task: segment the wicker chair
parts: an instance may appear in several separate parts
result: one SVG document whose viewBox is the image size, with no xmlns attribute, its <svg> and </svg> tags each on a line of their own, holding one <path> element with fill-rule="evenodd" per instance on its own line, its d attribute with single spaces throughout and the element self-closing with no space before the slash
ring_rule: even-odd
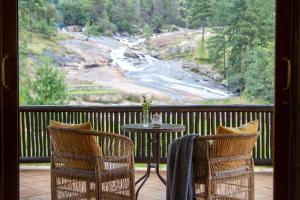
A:
<svg viewBox="0 0 300 200">
<path fill-rule="evenodd" d="M 256 134 L 221 134 L 209 136 L 201 136 L 196 139 L 193 157 L 195 180 L 195 191 L 196 199 L 224 199 L 228 200 L 239 199 L 245 199 L 254 200 L 254 166 L 252 154 L 252 151 L 259 135 L 258 133 Z"/>
<path fill-rule="evenodd" d="M 135 195 L 134 172 L 133 145 L 131 140 L 126 137 L 115 134 L 98 132 L 99 131 L 84 130 L 68 128 L 63 128 L 47 127 L 49 132 L 52 145 L 51 166 L 51 200 L 59 200 L 63 199 L 74 200 L 80 199 L 113 200 L 126 199 L 135 200 Z"/>
</svg>

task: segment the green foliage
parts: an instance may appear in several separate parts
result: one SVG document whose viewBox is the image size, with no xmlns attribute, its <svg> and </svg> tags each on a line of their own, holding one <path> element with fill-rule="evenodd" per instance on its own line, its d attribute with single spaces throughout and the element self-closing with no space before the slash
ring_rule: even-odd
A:
<svg viewBox="0 0 300 200">
<path fill-rule="evenodd" d="M 177 1 L 179 2 L 179 8 L 178 8 L 183 24 L 184 22 L 185 28 L 189 28 L 190 27 L 190 23 L 189 25 L 192 16 L 191 16 L 189 11 L 191 7 L 191 0 L 181 0 Z"/>
<path fill-rule="evenodd" d="M 20 82 L 19 87 L 19 104 L 22 105 L 26 105 L 30 104 L 30 87 L 28 79 L 27 81 L 22 81 L 23 83 Z"/>
<path fill-rule="evenodd" d="M 30 100 L 30 87 L 31 89 L 29 75 L 27 72 L 29 70 L 26 70 L 26 54 L 21 52 L 20 50 L 19 59 L 19 101 L 20 105 L 24 105 L 29 104 Z M 25 50 L 24 52 L 26 52 Z"/>
<path fill-rule="evenodd" d="M 149 48 L 150 45 L 150 37 L 152 36 L 152 32 L 153 32 L 151 27 L 146 23 L 144 27 L 143 28 L 143 33 L 146 40 L 146 43 Z"/>
<path fill-rule="evenodd" d="M 19 39 L 20 61 L 20 72 L 24 77 L 20 78 L 20 102 L 29 103 L 34 103 L 42 102 L 41 98 L 46 98 L 45 102 L 56 103 L 50 98 L 42 97 L 38 100 L 37 93 L 38 87 L 30 81 L 32 74 L 26 72 L 26 65 L 32 65 L 37 62 L 42 66 L 53 66 L 48 68 L 40 67 L 45 71 L 49 69 L 56 69 L 54 62 L 47 58 L 42 58 L 36 61 L 34 57 L 42 55 L 46 48 L 50 48 L 56 52 L 60 52 L 52 44 L 57 39 L 56 26 L 81 25 L 87 28 L 86 36 L 103 34 L 110 35 L 116 32 L 127 32 L 131 34 L 142 33 L 146 40 L 146 44 L 150 47 L 150 38 L 153 33 L 159 33 L 163 31 L 177 31 L 179 27 L 198 29 L 203 27 L 202 42 L 198 41 L 195 52 L 177 52 L 170 58 L 179 57 L 200 63 L 211 62 L 214 68 L 224 75 L 230 89 L 236 91 L 250 99 L 259 99 L 265 101 L 272 101 L 274 55 L 273 51 L 274 45 L 274 20 L 275 16 L 274 5 L 274 0 L 71 0 L 19 0 Z M 208 42 L 204 39 L 204 29 L 207 25 L 214 31 Z M 39 43 L 41 36 L 47 39 L 45 43 Z M 58 81 L 64 80 L 58 74 Z M 31 96 L 35 97 L 29 102 Z"/>
<path fill-rule="evenodd" d="M 244 92 L 245 96 L 249 99 L 261 99 L 268 102 L 273 102 L 274 92 L 274 53 L 273 48 L 265 48 L 261 47 L 248 52 L 248 53 L 243 61 L 248 67 L 245 73 L 245 88 Z"/>
<path fill-rule="evenodd" d="M 179 0 L 179 6 L 180 4 L 179 10 L 182 18 L 185 23 L 186 28 L 190 28 L 197 29 L 201 27 L 202 29 L 202 40 L 204 40 L 205 28 L 208 24 L 210 18 L 213 14 L 212 4 L 212 0 Z"/>
<path fill-rule="evenodd" d="M 137 19 L 135 13 L 134 5 L 134 1 L 126 0 L 112 0 L 108 5 L 108 12 L 109 18 L 113 24 L 115 24 L 119 32 L 123 32 L 134 33 L 135 29 L 134 24 L 137 24 Z"/>
<path fill-rule="evenodd" d="M 76 25 L 84 26 L 89 20 L 89 14 L 90 16 L 89 9 L 89 5 L 87 1 L 78 0 L 74 0 L 70 1 L 66 0 L 60 4 L 59 9 L 63 16 L 63 22 L 65 26 Z"/>
<path fill-rule="evenodd" d="M 189 0 L 191 1 L 190 6 L 188 11 L 190 18 L 189 16 L 190 23 L 189 23 L 191 28 L 198 28 L 206 25 L 207 23 L 208 18 L 212 15 L 211 0 Z"/>
<path fill-rule="evenodd" d="M 96 25 L 92 25 L 89 21 L 85 26 L 86 30 L 85 35 L 87 35 L 88 38 L 87 37 L 87 41 L 89 37 L 92 35 L 97 36 L 101 35 L 102 31 L 103 30 L 99 29 Z"/>
<path fill-rule="evenodd" d="M 150 100 L 146 95 L 142 95 L 142 107 L 143 111 L 145 111 L 149 110 L 150 106 L 151 106 L 153 97 L 150 97 Z"/>
<path fill-rule="evenodd" d="M 221 27 L 228 26 L 230 23 L 230 15 L 232 15 L 234 10 L 232 9 L 232 5 L 233 1 L 231 0 L 211 0 L 211 10 L 212 14 L 210 16 L 208 20 L 209 21 L 208 23 L 213 27 Z"/>
<path fill-rule="evenodd" d="M 221 28 L 215 28 L 214 31 L 216 34 L 216 35 L 210 38 L 208 42 L 208 48 L 210 61 L 213 63 L 213 67 L 218 71 L 224 75 L 224 78 L 226 78 L 226 36 L 222 33 L 223 29 Z"/>
<path fill-rule="evenodd" d="M 167 32 L 174 32 L 179 31 L 179 30 L 178 26 L 169 24 L 168 24 L 163 27 L 163 28 L 167 30 Z"/>
<path fill-rule="evenodd" d="M 152 29 L 155 33 L 159 33 L 161 32 L 164 25 L 171 24 L 177 25 L 179 26 L 183 24 L 183 21 L 181 17 L 180 10 L 180 4 L 178 0 L 135 0 L 134 3 L 135 7 L 136 19 L 137 22 L 140 27 L 143 27 L 146 23 L 152 27 Z"/>
<path fill-rule="evenodd" d="M 56 30 L 57 12 L 57 11 L 54 5 L 46 0 L 19 0 L 19 25 L 20 31 L 21 33 L 25 31 L 39 32 L 44 34 L 45 36 L 50 37 L 54 35 Z"/>
<path fill-rule="evenodd" d="M 270 102 L 267 102 L 263 100 L 259 99 L 251 99 L 251 100 L 243 96 L 238 96 L 240 97 L 226 98 L 228 99 L 219 100 L 215 100 L 209 99 L 203 100 L 199 102 L 193 102 L 196 104 L 216 105 L 220 105 L 239 104 L 255 104 L 253 105 L 262 104 L 270 104 Z"/>
<path fill-rule="evenodd" d="M 103 33 L 106 34 L 110 33 L 111 34 L 117 31 L 116 27 L 109 19 L 104 2 L 101 0 L 76 0 L 72 1 L 64 0 L 60 5 L 60 11 L 63 17 L 63 22 L 65 26 L 74 25 L 86 26 L 88 30 L 87 35 L 99 35 Z"/>
<path fill-rule="evenodd" d="M 206 40 L 201 40 L 197 42 L 196 50 L 195 51 L 194 56 L 194 60 L 198 63 L 207 63 L 209 62 L 209 58 L 207 44 Z"/>
<path fill-rule="evenodd" d="M 231 16 L 231 23 L 225 31 L 225 34 L 228 35 L 228 39 L 227 44 L 230 48 L 228 60 L 228 78 L 229 86 L 234 90 L 242 92 L 245 86 L 245 74 L 248 66 L 241 63 L 249 50 L 260 46 L 264 47 L 268 46 L 269 42 L 273 42 L 272 35 L 274 34 L 274 30 L 270 32 L 272 25 L 274 28 L 274 23 L 268 23 L 268 19 L 265 19 L 261 13 L 268 11 L 260 9 L 261 2 L 257 0 L 256 1 L 242 0 L 235 0 L 233 6 L 237 11 L 236 15 Z M 270 15 L 273 13 L 269 11 Z"/>
<path fill-rule="evenodd" d="M 65 102 L 66 96 L 66 86 L 64 80 L 64 75 L 60 71 L 57 64 L 49 57 L 40 57 L 37 63 L 36 70 L 35 79 L 32 81 L 31 86 L 32 87 L 31 96 L 29 103 L 36 105 L 50 105 L 61 104 Z"/>
<path fill-rule="evenodd" d="M 223 22 L 216 19 L 213 20 L 215 24 L 221 26 L 215 29 L 215 35 L 210 40 L 210 58 L 215 68 L 219 69 L 219 71 L 223 72 L 228 82 L 229 88 L 240 93 L 245 92 L 249 98 L 253 97 L 271 101 L 271 93 L 263 94 L 262 90 L 257 91 L 253 89 L 250 79 L 254 77 L 257 78 L 250 69 L 258 68 L 258 63 L 265 63 L 261 67 L 265 68 L 273 66 L 272 59 L 275 57 L 270 57 L 270 59 L 264 60 L 256 59 L 257 63 L 250 62 L 246 61 L 254 58 L 248 55 L 257 56 L 263 54 L 261 48 L 273 50 L 274 36 L 274 4 L 273 0 L 268 0 L 264 1 L 258 0 L 235 0 L 229 1 L 223 0 L 218 2 L 218 6 L 224 5 L 227 15 L 219 8 L 215 9 L 216 16 L 222 16 L 226 17 Z M 268 83 L 267 85 L 268 91 L 272 91 L 271 86 L 273 85 Z M 263 80 L 265 79 L 261 76 L 257 76 Z M 273 72 L 269 75 L 272 76 Z M 256 91 L 253 93 L 250 91 Z"/>
</svg>

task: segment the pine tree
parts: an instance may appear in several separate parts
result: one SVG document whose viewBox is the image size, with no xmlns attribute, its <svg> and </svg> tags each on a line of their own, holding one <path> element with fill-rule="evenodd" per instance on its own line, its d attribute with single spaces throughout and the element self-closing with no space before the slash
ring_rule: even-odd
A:
<svg viewBox="0 0 300 200">
<path fill-rule="evenodd" d="M 136 31 L 136 25 L 138 22 L 134 5 L 135 4 L 135 0 L 113 0 L 108 6 L 108 15 L 111 22 L 116 25 L 117 28 L 119 32 L 125 32 L 132 33 Z"/>
<path fill-rule="evenodd" d="M 196 28 L 201 27 L 202 29 L 202 40 L 204 40 L 205 27 L 207 24 L 209 17 L 212 15 L 211 0 L 191 0 L 191 5 L 188 12 L 189 12 L 190 24 L 192 28 Z"/>
<path fill-rule="evenodd" d="M 152 34 L 152 28 L 146 23 L 144 27 L 143 26 L 143 30 L 144 36 L 146 40 L 146 44 L 149 49 L 150 45 L 150 38 Z"/>
<path fill-rule="evenodd" d="M 190 23 L 189 25 L 191 18 L 189 11 L 189 10 L 191 6 L 191 1 L 189 0 L 179 0 L 179 10 L 181 18 L 183 18 L 184 24 L 185 22 L 185 27 L 186 29 L 190 28 Z"/>
<path fill-rule="evenodd" d="M 268 47 L 268 45 L 274 41 L 274 18 L 272 18 L 274 11 L 270 5 L 273 0 L 259 1 L 261 0 L 233 0 L 226 8 L 230 11 L 228 17 L 224 19 L 224 24 L 217 23 L 222 26 L 218 30 L 216 35 L 210 39 L 212 45 L 211 54 L 211 58 L 215 66 L 220 69 L 220 66 L 224 60 L 221 55 L 226 56 L 225 63 L 226 69 L 225 73 L 230 89 L 242 93 L 245 88 L 245 76 L 248 66 L 244 60 L 249 51 L 259 47 Z M 224 42 L 221 42 L 223 37 Z M 225 46 L 226 49 L 221 48 Z"/>
<path fill-rule="evenodd" d="M 229 25 L 229 16 L 233 14 L 232 11 L 232 1 L 234 0 L 211 0 L 211 11 L 212 13 L 209 19 L 209 24 L 214 27 L 224 27 Z"/>
<path fill-rule="evenodd" d="M 223 74 L 223 75 L 226 80 L 226 70 L 227 58 L 226 60 L 227 55 L 226 40 L 226 36 L 224 33 L 224 28 L 222 27 L 218 27 L 220 28 L 215 28 L 213 29 L 216 34 L 215 36 L 211 37 L 208 41 L 209 56 L 210 60 L 213 64 L 213 66 L 219 73 Z"/>
<path fill-rule="evenodd" d="M 274 52 L 273 48 L 258 47 L 248 52 L 243 62 L 247 62 L 246 65 L 248 66 L 245 75 L 245 89 L 243 93 L 248 99 L 255 100 L 262 100 L 272 104 L 274 97 Z"/>
</svg>

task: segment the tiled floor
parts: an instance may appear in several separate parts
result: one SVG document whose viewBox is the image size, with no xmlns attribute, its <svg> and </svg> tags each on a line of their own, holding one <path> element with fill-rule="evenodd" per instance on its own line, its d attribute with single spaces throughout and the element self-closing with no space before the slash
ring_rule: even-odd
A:
<svg viewBox="0 0 300 200">
<path fill-rule="evenodd" d="M 50 171 L 45 169 L 34 170 L 30 169 L 22 169 L 20 172 L 20 193 L 21 199 L 26 200 L 50 200 Z M 141 190 L 139 196 L 139 200 L 165 200 L 165 187 L 153 173 L 144 186 Z M 273 187 L 272 180 L 272 173 L 256 173 L 255 176 L 255 200 L 271 200 L 272 198 Z M 136 179 L 143 175 L 143 171 L 138 171 L 136 174 Z"/>
</svg>

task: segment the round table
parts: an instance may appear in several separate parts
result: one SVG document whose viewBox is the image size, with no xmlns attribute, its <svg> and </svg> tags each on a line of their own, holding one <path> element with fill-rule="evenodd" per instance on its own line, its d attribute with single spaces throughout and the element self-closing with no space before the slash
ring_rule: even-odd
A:
<svg viewBox="0 0 300 200">
<path fill-rule="evenodd" d="M 158 127 L 154 127 L 151 123 L 147 127 L 142 124 L 124 124 L 126 125 L 122 126 L 122 130 L 143 133 L 150 133 L 148 134 L 147 135 L 147 154 L 148 159 L 147 166 L 147 170 L 145 174 L 138 180 L 137 180 L 135 184 L 137 185 L 138 183 L 142 181 L 141 185 L 138 188 L 136 194 L 136 199 L 138 196 L 138 194 L 140 190 L 147 180 L 150 175 L 151 169 L 151 168 L 155 168 L 156 173 L 160 180 L 166 185 L 166 180 L 160 175 L 159 170 L 159 164 L 160 154 L 159 156 L 160 148 L 160 134 L 163 133 L 171 133 L 180 132 L 185 130 L 185 126 L 183 125 L 171 124 L 162 124 Z M 153 147 L 152 152 L 154 156 L 154 163 L 151 162 L 152 157 L 151 156 L 151 143 Z"/>
</svg>

